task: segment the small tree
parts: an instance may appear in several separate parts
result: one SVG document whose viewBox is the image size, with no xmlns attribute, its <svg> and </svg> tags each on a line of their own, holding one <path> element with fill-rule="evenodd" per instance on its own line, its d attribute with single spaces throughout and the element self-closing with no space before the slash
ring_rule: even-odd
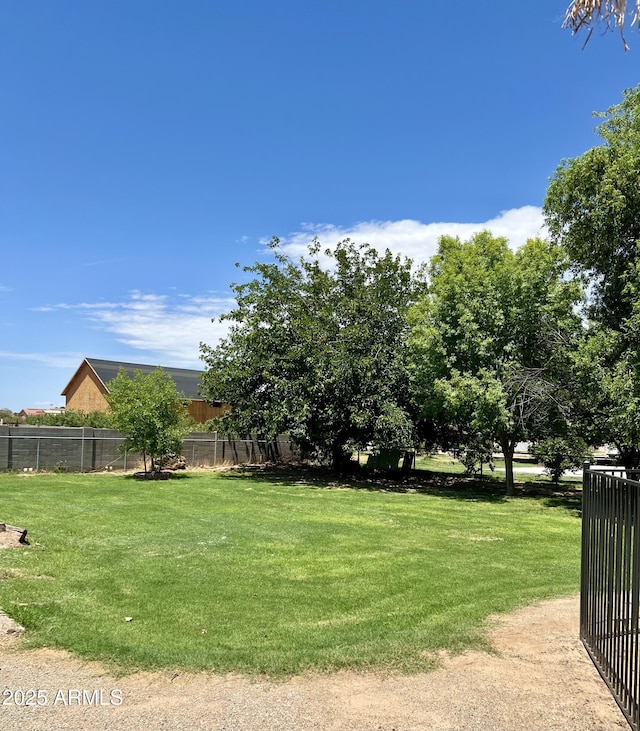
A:
<svg viewBox="0 0 640 731">
<path fill-rule="evenodd" d="M 189 430 L 189 420 L 183 397 L 177 390 L 173 379 L 160 368 L 145 376 L 138 369 L 134 373 L 133 378 L 129 378 L 125 370 L 121 368 L 116 378 L 108 383 L 109 393 L 106 397 L 110 407 L 114 425 L 126 438 L 122 446 L 123 451 L 132 450 L 142 453 L 144 462 L 144 471 L 147 472 L 147 457 L 150 457 L 152 473 L 163 468 L 168 454 L 181 452 L 183 438 Z"/>
<path fill-rule="evenodd" d="M 560 478 L 566 471 L 580 468 L 589 454 L 588 446 L 581 437 L 573 434 L 562 436 L 550 436 L 532 445 L 531 451 L 538 461 L 542 463 L 546 473 L 551 477 L 553 482 L 557 484 Z"/>
</svg>

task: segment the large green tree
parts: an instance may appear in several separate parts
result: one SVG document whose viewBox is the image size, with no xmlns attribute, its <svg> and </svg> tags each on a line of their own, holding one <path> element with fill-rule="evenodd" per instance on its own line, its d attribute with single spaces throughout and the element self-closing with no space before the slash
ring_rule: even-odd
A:
<svg viewBox="0 0 640 731">
<path fill-rule="evenodd" d="M 564 160 L 556 170 L 548 187 L 544 210 L 552 240 L 562 242 L 575 267 L 589 278 L 591 297 L 590 315 L 602 325 L 619 331 L 625 327 L 634 312 L 640 278 L 638 273 L 640 230 L 640 86 L 624 92 L 623 102 L 597 115 L 605 120 L 595 129 L 604 142 L 575 158 Z"/>
<path fill-rule="evenodd" d="M 393 447 L 409 446 L 413 438 L 412 392 L 407 365 L 407 309 L 414 299 L 416 286 L 409 260 L 346 240 L 325 253 L 330 265 L 322 265 L 320 244 L 315 240 L 306 256 L 295 262 L 286 256 L 275 238 L 271 243 L 275 261 L 244 268 L 253 278 L 246 283 L 233 285 L 237 307 L 222 318 L 232 322 L 228 336 L 215 347 L 202 346 L 202 356 L 208 366 L 203 378 L 204 394 L 210 400 L 229 402 L 233 408 L 222 417 L 222 428 L 229 433 L 256 433 L 270 438 L 287 431 L 304 454 L 340 468 L 354 450 L 371 444 Z"/>
<path fill-rule="evenodd" d="M 516 443 L 522 439 L 537 437 L 553 428 L 554 421 L 562 421 L 564 404 L 557 387 L 556 375 L 562 370 L 567 346 L 573 341 L 579 329 L 579 320 L 573 309 L 581 294 L 577 283 L 564 280 L 565 259 L 559 248 L 539 239 L 531 240 L 516 252 L 511 250 L 506 240 L 483 231 L 464 243 L 457 238 L 443 237 L 430 265 L 428 292 L 410 314 L 413 325 L 412 348 L 415 379 L 419 389 L 425 437 L 445 448 L 458 448 L 488 462 L 494 443 L 498 443 L 505 459 L 507 493 L 513 493 L 513 456 Z"/>
<path fill-rule="evenodd" d="M 640 420 L 637 414 L 640 403 L 640 191 L 640 86 L 624 92 L 623 101 L 599 115 L 605 119 L 596 129 L 604 142 L 578 157 L 563 161 L 550 182 L 544 208 L 551 236 L 567 250 L 575 272 L 586 281 L 589 298 L 585 316 L 588 334 L 576 352 L 569 382 L 574 403 L 575 419 L 580 421 L 582 430 L 592 443 L 611 443 L 617 446 L 626 467 L 640 467 Z"/>
<path fill-rule="evenodd" d="M 139 370 L 134 371 L 133 378 L 129 378 L 125 370 L 121 368 L 115 379 L 111 380 L 108 385 L 109 392 L 105 397 L 109 403 L 113 426 L 126 437 L 123 449 L 143 453 L 144 469 L 147 473 L 147 458 L 149 458 L 152 472 L 161 469 L 167 455 L 173 453 L 180 454 L 184 437 L 191 427 L 191 421 L 182 396 L 177 390 L 175 383 L 171 377 L 160 367 L 146 376 Z"/>
</svg>

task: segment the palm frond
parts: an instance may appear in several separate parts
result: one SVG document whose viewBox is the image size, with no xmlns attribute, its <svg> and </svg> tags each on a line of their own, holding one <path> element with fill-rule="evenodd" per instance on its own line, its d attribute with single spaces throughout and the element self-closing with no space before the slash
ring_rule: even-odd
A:
<svg viewBox="0 0 640 731">
<path fill-rule="evenodd" d="M 639 23 L 640 11 L 640 0 L 636 0 L 634 9 L 627 8 L 627 0 L 573 0 L 567 10 L 563 26 L 565 28 L 570 28 L 574 34 L 583 29 L 588 29 L 588 35 L 584 45 L 588 42 L 595 27 L 599 24 L 604 26 L 605 32 L 616 28 L 619 30 L 626 50 L 628 46 L 624 37 L 624 31 L 627 15 L 631 15 L 631 25 Z"/>
</svg>

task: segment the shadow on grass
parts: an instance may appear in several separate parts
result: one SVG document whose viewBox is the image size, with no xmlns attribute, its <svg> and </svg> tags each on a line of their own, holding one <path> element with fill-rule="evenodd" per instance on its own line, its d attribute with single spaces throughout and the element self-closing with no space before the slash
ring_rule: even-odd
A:
<svg viewBox="0 0 640 731">
<path fill-rule="evenodd" d="M 504 481 L 492 475 L 480 478 L 441 472 L 420 470 L 404 475 L 389 473 L 371 473 L 361 468 L 345 474 L 338 474 L 327 469 L 305 466 L 250 466 L 227 472 L 223 477 L 231 481 L 251 479 L 262 482 L 266 481 L 284 487 L 308 486 L 317 489 L 349 489 L 376 492 L 388 492 L 431 495 L 448 499 L 497 503 L 524 498 L 541 500 L 546 507 L 567 509 L 580 518 L 582 497 L 581 485 L 572 481 L 558 484 L 535 482 L 516 482 L 514 495 L 507 497 Z"/>
<path fill-rule="evenodd" d="M 160 478 L 148 477 L 144 478 L 138 476 L 138 473 L 127 474 L 123 475 L 124 480 L 139 482 L 148 482 L 152 484 L 159 481 L 170 481 L 191 479 L 192 475 L 184 471 L 170 471 L 167 476 Z"/>
</svg>

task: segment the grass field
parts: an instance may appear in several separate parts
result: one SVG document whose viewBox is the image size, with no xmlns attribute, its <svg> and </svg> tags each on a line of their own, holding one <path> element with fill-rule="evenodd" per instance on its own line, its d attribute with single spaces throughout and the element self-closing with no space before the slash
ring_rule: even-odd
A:
<svg viewBox="0 0 640 731">
<path fill-rule="evenodd" d="M 427 455 L 419 455 L 416 459 L 415 469 L 428 471 L 462 475 L 465 471 L 463 464 L 458 460 L 446 454 L 438 453 Z M 550 476 L 543 474 L 535 475 L 531 473 L 532 468 L 541 467 L 533 459 L 521 459 L 515 458 L 513 465 L 515 478 L 520 477 L 529 481 L 545 484 L 551 484 Z M 495 470 L 491 471 L 489 465 L 484 465 L 483 474 L 484 478 L 504 481 L 505 477 L 504 470 L 504 459 L 497 457 L 494 461 Z M 581 482 L 581 477 L 566 475 L 562 479 L 566 482 Z"/>
<path fill-rule="evenodd" d="M 343 668 L 413 671 L 432 667 L 438 650 L 484 646 L 486 617 L 535 600 L 577 592 L 579 579 L 579 497 L 503 497 L 503 487 L 491 481 L 480 483 L 444 475 L 425 484 L 413 480 L 408 490 L 391 482 L 337 482 L 311 471 L 236 471 L 192 473 L 155 484 L 117 475 L 0 475 L 0 521 L 28 528 L 29 547 L 0 550 L 0 607 L 26 627 L 29 645 L 61 647 L 125 670 L 162 668 L 278 675 Z"/>
</svg>

